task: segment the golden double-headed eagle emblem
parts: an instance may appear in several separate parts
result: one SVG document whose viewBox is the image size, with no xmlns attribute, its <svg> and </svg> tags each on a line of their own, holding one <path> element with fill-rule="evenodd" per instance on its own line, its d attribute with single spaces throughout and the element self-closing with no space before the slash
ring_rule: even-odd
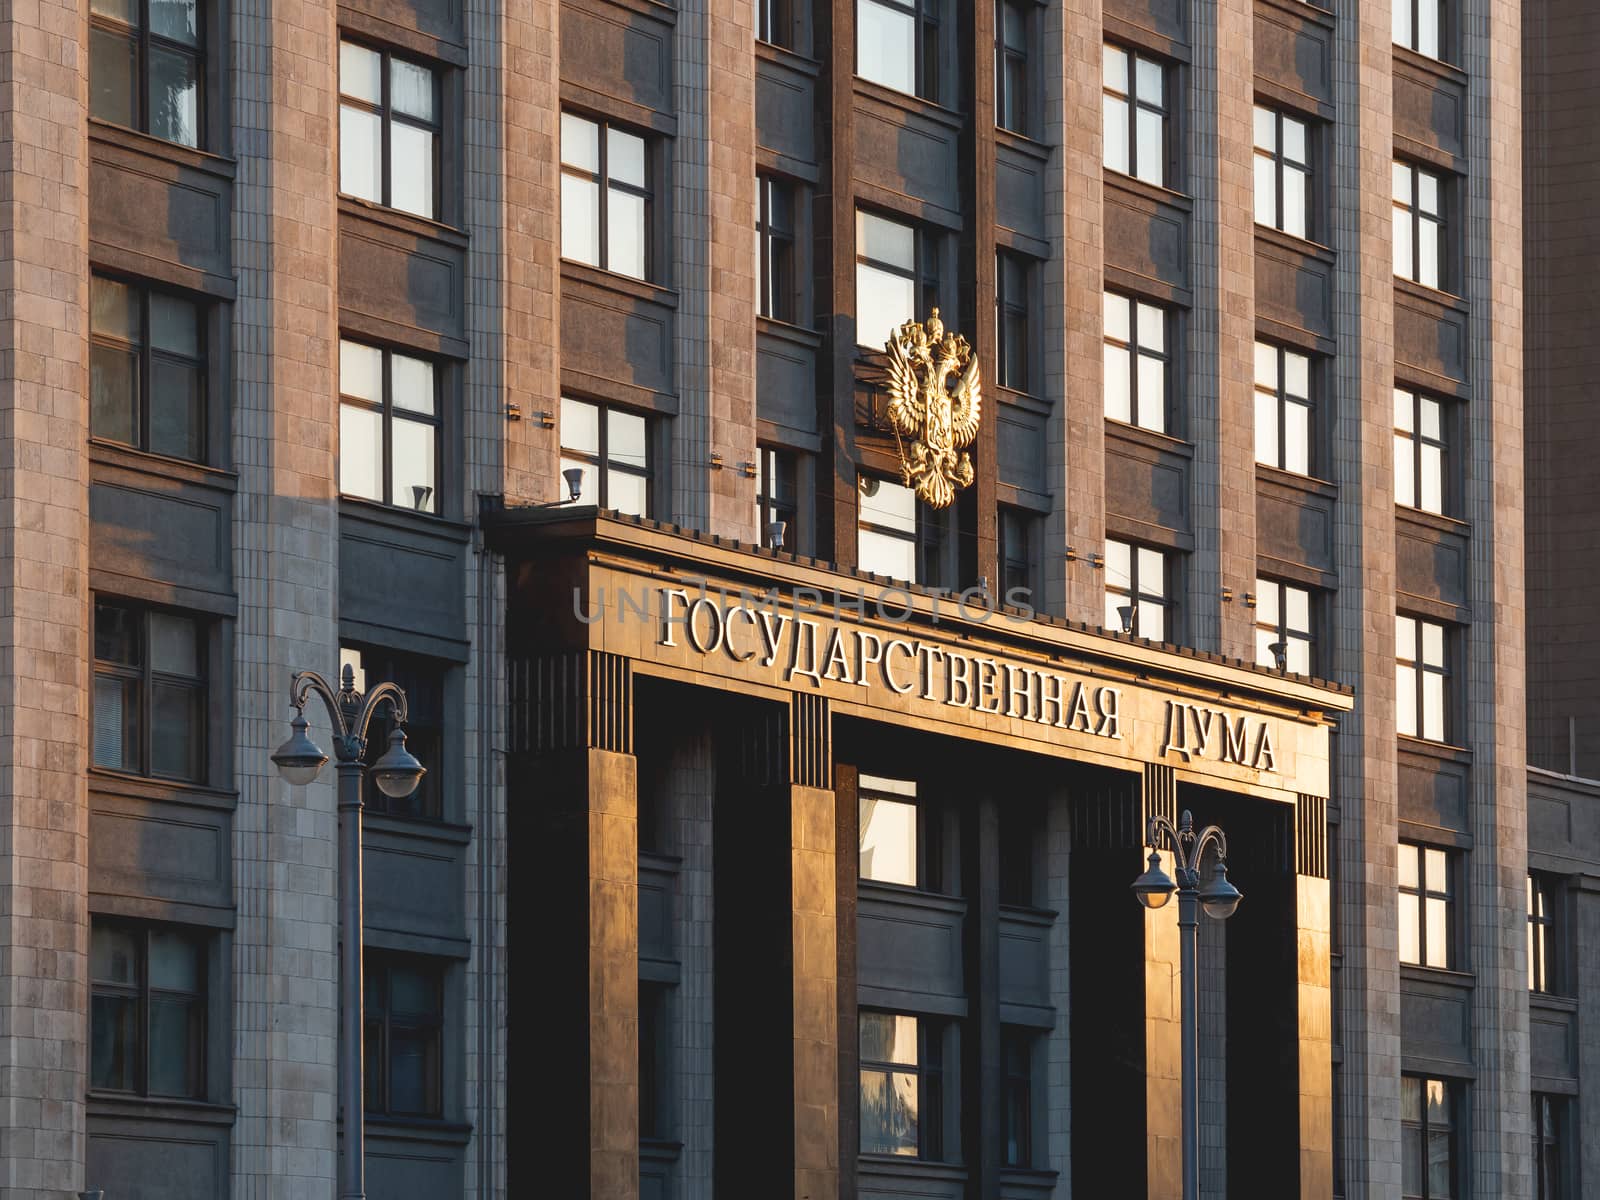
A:
<svg viewBox="0 0 1600 1200">
<path fill-rule="evenodd" d="M 900 447 L 903 483 L 932 508 L 943 509 L 951 505 L 957 490 L 971 485 L 975 474 L 967 449 L 976 439 L 981 417 L 981 381 L 978 361 L 965 337 L 946 331 L 935 307 L 924 324 L 910 319 L 892 333 L 886 345 L 889 404 L 886 411 Z"/>
</svg>

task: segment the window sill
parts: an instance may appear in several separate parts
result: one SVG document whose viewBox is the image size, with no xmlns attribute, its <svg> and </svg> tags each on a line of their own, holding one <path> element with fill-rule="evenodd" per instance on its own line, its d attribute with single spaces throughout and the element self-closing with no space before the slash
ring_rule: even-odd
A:
<svg viewBox="0 0 1600 1200">
<path fill-rule="evenodd" d="M 1442 59 L 1432 57 L 1398 44 L 1391 43 L 1394 59 L 1399 63 L 1443 81 L 1466 88 L 1470 77 L 1466 71 Z"/>
<path fill-rule="evenodd" d="M 374 1135 L 392 1139 L 427 1142 L 443 1145 L 465 1146 L 471 1138 L 473 1125 L 438 1118 L 404 1117 L 365 1113 L 364 1124 L 369 1139 Z"/>
<path fill-rule="evenodd" d="M 237 806 L 238 791 L 213 788 L 200 784 L 135 775 L 90 765 L 87 774 L 91 794 L 118 795 L 142 800 L 177 803 L 212 809 L 231 811 Z"/>
<path fill-rule="evenodd" d="M 1105 186 L 1140 196 L 1160 204 L 1172 206 L 1187 214 L 1192 212 L 1193 202 L 1191 197 L 1162 185 L 1157 185 L 1109 167 L 1103 167 L 1103 182 Z"/>
<path fill-rule="evenodd" d="M 894 904 L 908 904 L 957 912 L 965 912 L 967 902 L 961 898 L 906 885 L 858 878 L 857 898 L 871 898 Z"/>
<path fill-rule="evenodd" d="M 229 180 L 235 177 L 236 159 L 198 148 L 166 140 L 131 128 L 113 124 L 97 117 L 89 117 L 88 122 L 89 140 L 174 162 Z"/>
<path fill-rule="evenodd" d="M 1395 275 L 1394 280 L 1397 293 L 1402 293 L 1412 299 L 1455 312 L 1465 313 L 1469 310 L 1465 299 L 1454 293 L 1420 283 L 1403 276 Z"/>
<path fill-rule="evenodd" d="M 1257 461 L 1256 467 L 1258 480 L 1265 481 L 1284 489 L 1332 501 L 1337 499 L 1339 490 L 1338 485 L 1315 476 L 1300 474 Z"/>
<path fill-rule="evenodd" d="M 1028 134 L 1017 132 L 996 124 L 995 133 L 997 143 L 1041 162 L 1048 161 L 1051 151 L 1051 147 Z"/>
<path fill-rule="evenodd" d="M 1336 256 L 1332 248 L 1312 239 L 1300 237 L 1258 222 L 1254 226 L 1256 241 L 1263 241 L 1302 255 L 1314 258 L 1326 264 L 1333 264 Z"/>
<path fill-rule="evenodd" d="M 1192 459 L 1194 452 L 1192 444 L 1172 434 L 1154 430 L 1106 416 L 1107 433 L 1143 445 L 1159 452 L 1169 453 Z"/>
<path fill-rule="evenodd" d="M 91 437 L 89 441 L 90 460 L 93 464 L 124 469 L 231 492 L 237 492 L 237 472 L 165 455 Z"/>
<path fill-rule="evenodd" d="M 440 818 L 415 817 L 385 813 L 363 806 L 363 821 L 366 828 L 396 836 L 466 845 L 471 841 L 473 826 L 452 823 Z"/>
<path fill-rule="evenodd" d="M 114 1117 L 220 1126 L 231 1126 L 236 1119 L 237 1109 L 235 1105 L 177 1098 L 133 1096 L 125 1093 L 91 1090 L 85 1094 L 89 1117 Z"/>
<path fill-rule="evenodd" d="M 432 219 L 423 217 L 341 192 L 338 197 L 340 214 L 370 221 L 408 235 L 424 237 L 465 249 L 470 245 L 470 234 L 460 228 Z"/>
<path fill-rule="evenodd" d="M 1308 17 L 1325 28 L 1331 30 L 1336 26 L 1333 11 L 1321 5 L 1311 3 L 1310 0 L 1264 0 L 1269 6 L 1290 15 L 1300 17 Z"/>
<path fill-rule="evenodd" d="M 1476 985 L 1476 976 L 1472 973 L 1453 968 L 1443 968 L 1426 966 L 1418 964 L 1399 963 L 1401 980 L 1430 983 L 1454 988 L 1473 989 Z"/>
<path fill-rule="evenodd" d="M 858 1157 L 858 1165 L 861 1173 L 867 1175 L 910 1175 L 930 1179 L 937 1179 L 964 1182 L 969 1176 L 965 1167 L 943 1161 L 931 1160 L 908 1156 L 861 1152 Z"/>
<path fill-rule="evenodd" d="M 995 392 L 1000 401 L 1042 416 L 1049 416 L 1052 410 L 1052 406 L 1049 401 L 1030 392 L 998 384 L 994 384 Z"/>
<path fill-rule="evenodd" d="M 470 524 L 444 515 L 416 511 L 361 497 L 340 493 L 339 500 L 341 509 L 348 509 L 351 514 L 393 527 L 426 531 L 433 534 L 464 542 L 470 537 Z"/>
<path fill-rule="evenodd" d="M 855 74 L 853 78 L 857 99 L 868 98 L 912 114 L 921 116 L 958 132 L 964 121 L 962 114 L 945 107 L 936 101 L 903 92 Z"/>
<path fill-rule="evenodd" d="M 1398 748 L 1402 751 L 1440 761 L 1470 765 L 1473 757 L 1470 749 L 1445 742 L 1440 742 L 1404 734 L 1398 734 Z"/>
<path fill-rule="evenodd" d="M 821 62 L 792 48 L 779 44 L 756 39 L 755 44 L 757 58 L 782 66 L 816 79 L 820 74 Z"/>
<path fill-rule="evenodd" d="M 757 334 L 765 334 L 810 349 L 819 349 L 823 343 L 823 335 L 808 327 L 779 319 L 757 315 Z"/>
<path fill-rule="evenodd" d="M 1579 999 L 1576 997 L 1529 990 L 1529 1006 L 1553 1012 L 1576 1013 L 1580 1010 Z"/>
<path fill-rule="evenodd" d="M 1396 523 L 1408 523 L 1449 534 L 1454 534 L 1464 537 L 1470 537 L 1472 527 L 1469 523 L 1458 518 L 1431 512 L 1396 503 Z"/>
<path fill-rule="evenodd" d="M 570 279 L 587 283 L 606 290 L 675 309 L 678 302 L 677 292 L 664 286 L 562 257 L 561 266 L 563 281 Z"/>
</svg>

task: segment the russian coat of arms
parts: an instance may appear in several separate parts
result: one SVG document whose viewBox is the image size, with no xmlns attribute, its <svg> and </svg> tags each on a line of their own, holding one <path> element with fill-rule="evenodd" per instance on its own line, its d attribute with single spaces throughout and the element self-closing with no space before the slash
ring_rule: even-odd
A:
<svg viewBox="0 0 1600 1200">
<path fill-rule="evenodd" d="M 889 401 L 886 414 L 899 443 L 903 483 L 932 508 L 943 509 L 951 505 L 957 490 L 971 485 L 975 474 L 967 449 L 976 439 L 981 417 L 981 381 L 978 361 L 965 337 L 946 331 L 935 307 L 924 324 L 910 319 L 892 333 L 886 345 Z"/>
</svg>

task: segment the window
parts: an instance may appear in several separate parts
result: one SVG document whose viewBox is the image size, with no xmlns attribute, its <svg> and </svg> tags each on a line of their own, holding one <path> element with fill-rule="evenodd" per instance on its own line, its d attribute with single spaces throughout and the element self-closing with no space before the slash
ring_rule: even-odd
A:
<svg viewBox="0 0 1600 1200">
<path fill-rule="evenodd" d="M 1103 154 L 1105 167 L 1158 186 L 1166 186 L 1168 108 L 1165 99 L 1165 68 L 1162 63 L 1108 43 L 1103 48 Z"/>
<path fill-rule="evenodd" d="M 425 513 L 439 512 L 439 443 L 441 430 L 438 374 L 433 362 L 419 357 L 343 339 L 340 343 L 340 405 L 339 480 L 341 493 Z"/>
<path fill-rule="evenodd" d="M 1567 1195 L 1565 1162 L 1562 1147 L 1564 1140 L 1568 1100 L 1565 1096 L 1537 1094 L 1532 1096 L 1533 1156 L 1536 1186 L 1533 1200 L 1562 1200 Z"/>
<path fill-rule="evenodd" d="M 786 183 L 767 175 L 758 175 L 757 260 L 759 267 L 759 315 L 791 323 L 795 320 L 795 283 L 794 268 L 795 238 L 792 188 Z"/>
<path fill-rule="evenodd" d="M 1403 841 L 1399 844 L 1398 865 L 1399 891 L 1399 961 L 1405 964 L 1447 969 L 1454 968 L 1455 919 L 1452 880 L 1452 853 L 1444 849 Z"/>
<path fill-rule="evenodd" d="M 341 647 L 341 666 L 352 666 L 356 691 L 364 694 L 382 682 L 396 683 L 406 694 L 408 718 L 404 728 L 408 749 L 427 771 L 410 797 L 390 798 L 368 777 L 363 799 L 368 810 L 399 816 L 436 820 L 442 818 L 442 795 L 445 763 L 443 755 L 444 673 L 440 665 L 427 658 L 368 647 Z M 393 723 L 390 706 L 383 705 L 370 726 L 364 760 L 369 769 L 387 750 Z"/>
<path fill-rule="evenodd" d="M 1014 592 L 1031 593 L 1033 585 L 1033 549 L 1035 518 L 1032 514 L 1013 508 L 1003 506 L 999 509 L 998 532 L 999 539 L 1000 595 L 1003 602 L 1012 603 L 1009 598 Z"/>
<path fill-rule="evenodd" d="M 1396 503 L 1436 514 L 1444 514 L 1446 496 L 1445 477 L 1446 471 L 1445 402 L 1418 392 L 1395 388 L 1394 474 Z"/>
<path fill-rule="evenodd" d="M 860 1152 L 938 1160 L 943 1158 L 943 1087 L 941 1025 L 936 1021 L 912 1015 L 864 1010 L 859 1013 Z"/>
<path fill-rule="evenodd" d="M 1395 274 L 1434 289 L 1445 287 L 1445 227 L 1443 203 L 1444 181 L 1440 175 L 1408 163 L 1397 161 L 1393 163 L 1393 253 Z"/>
<path fill-rule="evenodd" d="M 643 280 L 649 275 L 651 190 L 647 147 L 644 137 L 619 127 L 564 111 L 561 117 L 561 235 L 562 257 Z"/>
<path fill-rule="evenodd" d="M 1448 1200 L 1456 1195 L 1456 1152 L 1454 1104 L 1456 1086 L 1448 1081 L 1407 1075 L 1402 1077 L 1402 1195 L 1409 1200 Z"/>
<path fill-rule="evenodd" d="M 1104 367 L 1103 388 L 1106 417 L 1159 432 L 1167 432 L 1168 398 L 1167 314 L 1161 307 L 1107 291 L 1103 298 L 1104 326 Z"/>
<path fill-rule="evenodd" d="M 125 922 L 94 915 L 91 919 L 91 1088 L 140 1095 L 193 1099 L 205 1097 L 207 957 L 203 939 L 175 926 Z"/>
<path fill-rule="evenodd" d="M 1530 871 L 1527 878 L 1529 990 L 1545 994 L 1560 994 L 1563 984 L 1561 968 L 1563 946 L 1561 912 L 1561 889 L 1557 878 L 1542 873 Z"/>
<path fill-rule="evenodd" d="M 1258 105 L 1254 110 L 1255 222 L 1301 238 L 1310 238 L 1311 216 L 1309 131 L 1306 121 Z"/>
<path fill-rule="evenodd" d="M 1014 1027 L 1002 1028 L 1002 1043 L 1005 1071 L 1004 1089 L 1006 1142 L 1004 1166 L 1026 1168 L 1033 1165 L 1032 1142 L 1032 1052 L 1035 1038 L 1031 1031 Z"/>
<path fill-rule="evenodd" d="M 649 421 L 645 416 L 614 407 L 563 396 L 561 403 L 561 469 L 576 467 L 584 472 L 580 498 L 587 502 L 636 516 L 650 516 L 651 456 L 649 450 Z"/>
<path fill-rule="evenodd" d="M 90 0 L 90 114 L 99 120 L 142 131 L 161 139 L 193 147 L 200 146 L 203 134 L 204 38 L 199 0 Z"/>
<path fill-rule="evenodd" d="M 995 28 L 996 32 L 996 122 L 999 127 L 1025 136 L 1029 130 L 1028 78 L 1028 11 L 1023 6 L 1024 0 L 996 0 Z"/>
<path fill-rule="evenodd" d="M 758 537 L 764 546 L 771 543 L 770 529 L 773 522 L 782 521 L 786 526 L 783 542 L 785 548 L 793 551 L 798 544 L 798 498 L 796 456 L 793 452 L 762 445 L 757 448 L 756 509 L 756 527 Z"/>
<path fill-rule="evenodd" d="M 440 204 L 439 159 L 441 95 L 437 73 L 428 66 L 376 48 L 341 39 L 339 71 L 340 101 L 340 190 L 346 194 L 430 219 L 437 218 Z"/>
<path fill-rule="evenodd" d="M 935 586 L 940 584 L 946 513 L 935 513 L 917 500 L 913 490 L 898 483 L 863 475 L 859 478 L 858 547 L 858 568 L 891 578 Z"/>
<path fill-rule="evenodd" d="M 180 297 L 95 273 L 91 278 L 90 433 L 94 437 L 177 458 L 201 462 L 206 456 L 206 355 L 201 306 Z"/>
<path fill-rule="evenodd" d="M 1002 251 L 996 254 L 996 303 L 998 360 L 997 367 L 997 381 L 1000 386 L 1023 392 L 1029 391 L 1030 378 L 1029 311 L 1029 261 L 1017 255 Z"/>
<path fill-rule="evenodd" d="M 1312 459 L 1310 359 L 1305 354 L 1258 341 L 1255 345 L 1255 435 L 1256 462 L 1303 475 L 1310 475 Z"/>
<path fill-rule="evenodd" d="M 859 828 L 859 879 L 910 886 L 926 886 L 929 874 L 916 800 L 917 790 L 914 782 L 861 775 L 858 786 Z"/>
<path fill-rule="evenodd" d="M 1396 635 L 1397 672 L 1396 721 L 1399 734 L 1443 742 L 1448 736 L 1449 677 L 1446 630 L 1443 624 L 1416 617 L 1398 615 Z"/>
<path fill-rule="evenodd" d="M 98 600 L 94 610 L 93 763 L 96 767 L 198 783 L 204 775 L 205 648 L 201 627 L 195 619 L 169 612 Z"/>
<path fill-rule="evenodd" d="M 1392 8 L 1392 39 L 1395 44 L 1433 58 L 1442 58 L 1443 33 L 1445 21 L 1445 0 L 1394 0 Z"/>
<path fill-rule="evenodd" d="M 756 0 L 756 36 L 758 40 L 774 45 L 788 47 L 790 43 L 792 25 L 788 0 Z"/>
<path fill-rule="evenodd" d="M 1272 646 L 1276 643 L 1284 643 L 1285 669 L 1303 675 L 1313 675 L 1315 664 L 1315 642 L 1312 607 L 1312 593 L 1309 589 L 1265 578 L 1258 578 L 1256 582 L 1256 661 L 1259 666 L 1275 669 L 1277 662 Z"/>
<path fill-rule="evenodd" d="M 668 987 L 659 983 L 640 981 L 638 998 L 639 1014 L 638 1052 L 639 1056 L 639 1137 L 643 1140 L 666 1138 L 669 1131 L 667 1120 L 670 1104 L 666 1091 L 669 1068 L 670 1027 L 668 1019 Z"/>
<path fill-rule="evenodd" d="M 1175 631 L 1170 629 L 1169 610 L 1174 604 L 1169 598 L 1168 556 L 1159 550 L 1107 538 L 1104 565 L 1106 587 L 1105 604 L 1105 628 L 1119 630 L 1124 628 L 1122 608 L 1130 608 L 1128 631 L 1151 641 L 1171 641 Z"/>
<path fill-rule="evenodd" d="M 439 1118 L 443 1116 L 442 1064 L 443 994 L 442 968 L 419 956 L 369 953 L 365 961 L 365 1049 L 365 1110 L 366 1114 Z"/>
<path fill-rule="evenodd" d="M 904 322 L 926 316 L 938 303 L 937 243 L 934 237 L 913 225 L 899 222 L 859 209 L 856 214 L 856 304 L 858 345 L 881 351 L 892 333 Z"/>
<path fill-rule="evenodd" d="M 939 39 L 938 32 L 939 0 L 857 0 L 857 56 L 856 73 L 862 78 L 895 90 L 933 101 L 939 101 Z"/>
</svg>

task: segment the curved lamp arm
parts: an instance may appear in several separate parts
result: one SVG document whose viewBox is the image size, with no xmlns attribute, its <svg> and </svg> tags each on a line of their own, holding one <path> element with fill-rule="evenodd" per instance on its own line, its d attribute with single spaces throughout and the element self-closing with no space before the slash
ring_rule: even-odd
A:
<svg viewBox="0 0 1600 1200">
<path fill-rule="evenodd" d="M 291 703 L 299 714 L 313 693 L 323 701 L 334 730 L 336 743 L 352 751 L 351 757 L 360 758 L 370 724 L 380 705 L 386 702 L 390 705 L 397 723 L 407 724 L 408 712 L 406 696 L 402 689 L 392 682 L 382 682 L 365 695 L 355 692 L 353 669 L 347 664 L 343 670 L 342 687 L 336 691 L 318 672 L 308 670 L 296 672 L 291 683 Z"/>
</svg>

